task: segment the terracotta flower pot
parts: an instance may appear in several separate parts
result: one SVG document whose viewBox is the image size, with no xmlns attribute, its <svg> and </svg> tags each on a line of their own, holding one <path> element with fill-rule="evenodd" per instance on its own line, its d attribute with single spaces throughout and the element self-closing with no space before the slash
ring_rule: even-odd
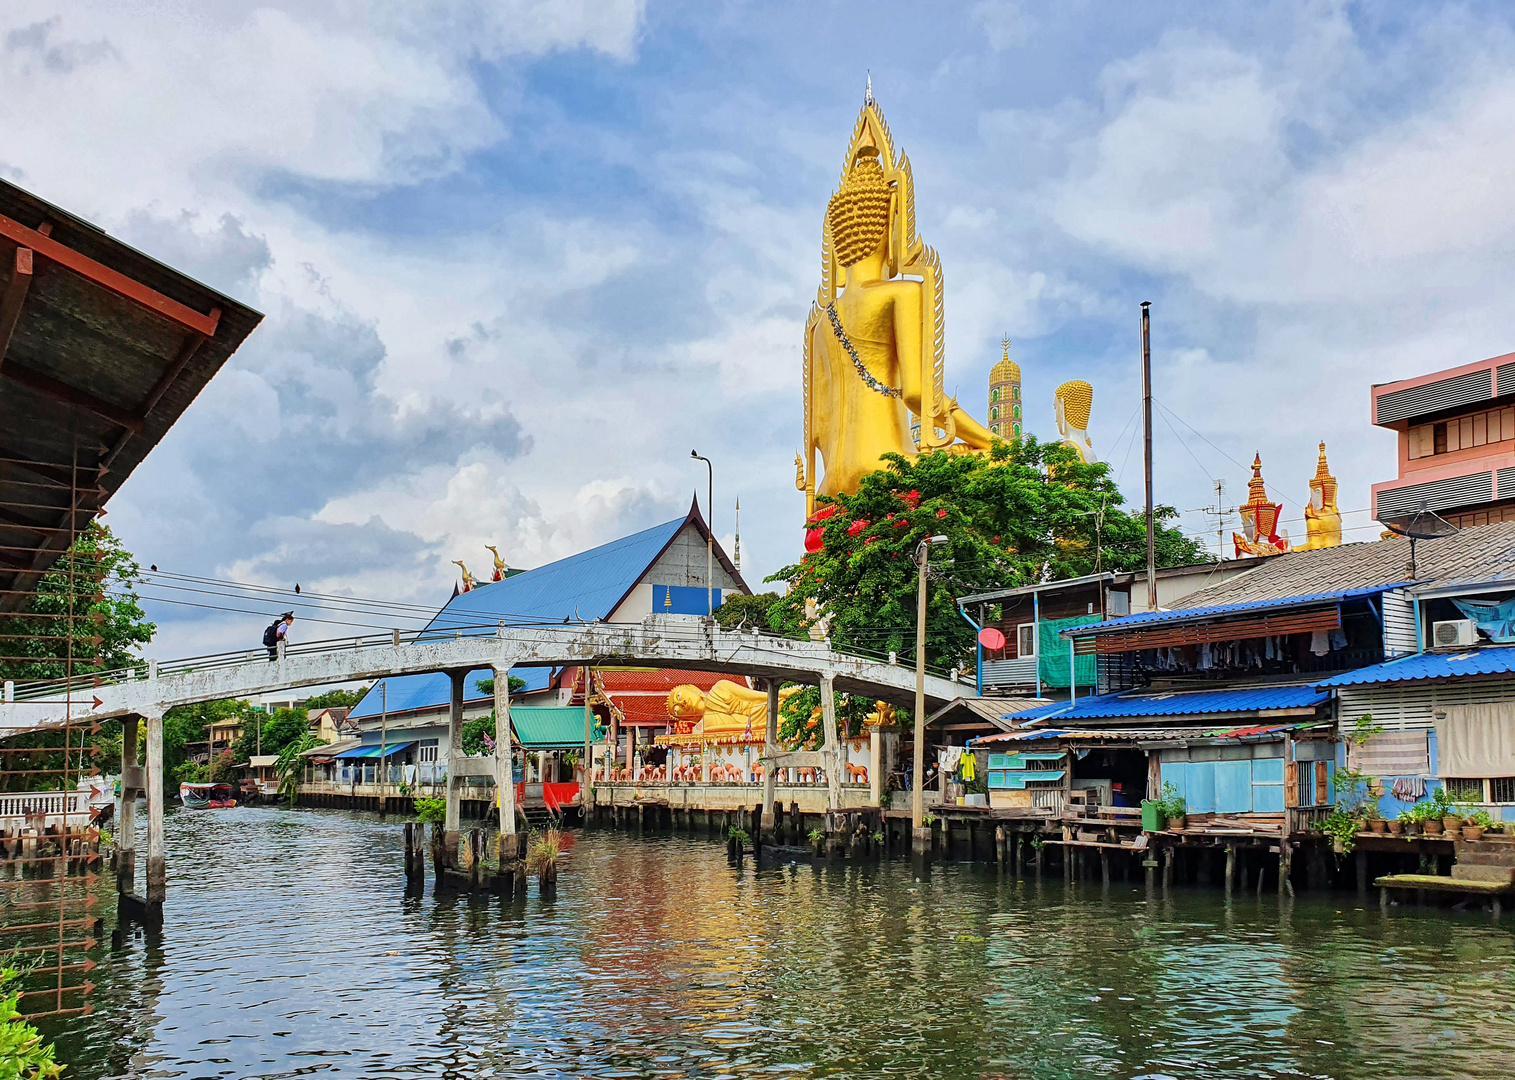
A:
<svg viewBox="0 0 1515 1080">
<path fill-rule="evenodd" d="M 1397 820 L 1388 820 L 1387 825 L 1388 834 L 1397 836 L 1401 835 L 1404 829 L 1404 823 Z"/>
<path fill-rule="evenodd" d="M 1428 819 L 1422 823 L 1422 828 L 1425 834 L 1429 836 L 1439 836 L 1442 834 L 1444 825 L 1442 819 Z"/>
<path fill-rule="evenodd" d="M 1470 825 L 1464 824 L 1461 829 L 1462 838 L 1466 841 L 1478 841 L 1483 835 L 1485 830 L 1482 826 Z"/>
<path fill-rule="evenodd" d="M 1447 833 L 1454 833 L 1463 826 L 1463 819 L 1457 815 L 1445 815 L 1441 820 L 1442 826 Z"/>
<path fill-rule="evenodd" d="M 1388 823 L 1384 819 L 1378 818 L 1373 819 L 1369 819 L 1368 824 L 1372 832 L 1378 834 L 1382 834 L 1386 832 Z"/>
<path fill-rule="evenodd" d="M 1186 826 L 1186 816 L 1178 816 L 1176 817 L 1170 817 L 1167 821 L 1167 828 L 1172 831 L 1178 831 L 1183 830 Z"/>
</svg>

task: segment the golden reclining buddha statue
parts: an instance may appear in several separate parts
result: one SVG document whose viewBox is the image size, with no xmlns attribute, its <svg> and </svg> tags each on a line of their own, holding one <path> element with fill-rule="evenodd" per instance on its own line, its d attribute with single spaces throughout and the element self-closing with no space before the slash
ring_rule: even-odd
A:
<svg viewBox="0 0 1515 1080">
<path fill-rule="evenodd" d="M 937 254 L 916 235 L 913 181 L 908 156 L 896 154 L 888 128 L 869 88 L 844 161 L 840 185 L 828 204 L 823 227 L 821 284 L 806 325 L 804 344 L 805 451 L 797 466 L 797 486 L 807 494 L 807 517 L 814 512 L 815 496 L 855 492 L 862 476 L 881 467 L 880 456 L 891 451 L 912 458 L 919 449 L 987 450 L 995 437 L 944 392 L 944 277 Z M 911 438 L 911 416 L 921 419 L 918 438 Z M 817 480 L 817 452 L 824 464 L 824 475 Z"/>
</svg>

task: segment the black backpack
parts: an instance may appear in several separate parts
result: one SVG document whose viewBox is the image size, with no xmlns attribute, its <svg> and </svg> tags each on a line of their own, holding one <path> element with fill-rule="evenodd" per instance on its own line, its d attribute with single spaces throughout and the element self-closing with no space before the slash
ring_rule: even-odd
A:
<svg viewBox="0 0 1515 1080">
<path fill-rule="evenodd" d="M 265 631 L 263 637 L 263 645 L 266 647 L 276 647 L 278 642 L 278 629 L 283 619 L 276 619 Z"/>
</svg>

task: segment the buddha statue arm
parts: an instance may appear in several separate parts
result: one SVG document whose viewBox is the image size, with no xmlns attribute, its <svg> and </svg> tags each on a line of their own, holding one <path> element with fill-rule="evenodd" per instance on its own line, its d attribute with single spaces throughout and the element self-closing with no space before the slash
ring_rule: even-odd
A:
<svg viewBox="0 0 1515 1080">
<path fill-rule="evenodd" d="M 893 324 L 903 402 L 913 415 L 923 417 L 923 398 L 926 391 L 922 310 L 925 286 L 921 283 L 909 282 L 908 287 L 897 290 L 893 299 Z M 989 449 L 995 437 L 958 405 L 955 399 L 949 399 L 948 406 L 957 439 L 975 449 Z"/>
</svg>

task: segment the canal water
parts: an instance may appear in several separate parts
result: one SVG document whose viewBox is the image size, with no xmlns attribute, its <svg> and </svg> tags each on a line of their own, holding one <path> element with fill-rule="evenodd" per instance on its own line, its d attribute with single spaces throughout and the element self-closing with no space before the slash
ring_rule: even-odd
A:
<svg viewBox="0 0 1515 1080">
<path fill-rule="evenodd" d="M 136 932 L 101 950 L 93 1016 L 48 1024 L 70 1078 L 132 1077 L 859 1077 L 1000 1078 L 1507 1077 L 1515 1038 L 1515 969 L 1510 928 L 1473 913 L 1361 907 L 1353 897 L 1305 898 L 1282 907 L 1274 894 L 1226 901 L 1215 891 L 1177 891 L 1167 900 L 1126 885 L 1064 887 L 959 864 L 938 865 L 919 881 L 906 864 L 734 870 L 717 840 L 593 832 L 577 836 L 555 902 L 486 899 L 405 894 L 400 825 L 343 812 L 245 808 L 169 814 L 166 827 L 171 881 L 162 932 Z"/>
</svg>

